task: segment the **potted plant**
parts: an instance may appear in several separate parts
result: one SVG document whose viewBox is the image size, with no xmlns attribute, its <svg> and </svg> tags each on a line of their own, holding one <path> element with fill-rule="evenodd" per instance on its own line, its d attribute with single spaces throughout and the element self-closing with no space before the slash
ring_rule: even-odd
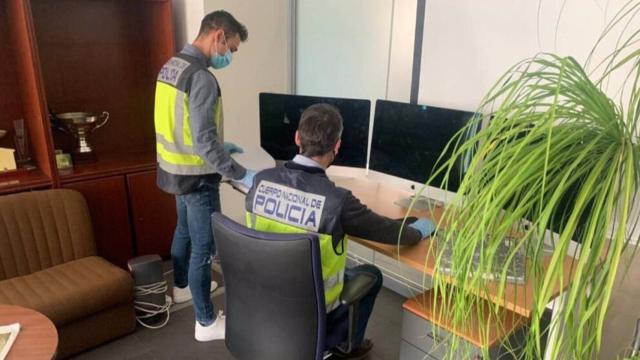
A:
<svg viewBox="0 0 640 360">
<path fill-rule="evenodd" d="M 445 209 L 439 223 L 436 249 L 437 265 L 443 261 L 447 249 L 452 271 L 434 271 L 433 290 L 448 305 L 450 321 L 461 329 L 469 326 L 469 312 L 488 312 L 487 316 L 500 314 L 505 309 L 495 304 L 488 308 L 478 305 L 492 290 L 499 297 L 504 296 L 509 268 L 519 252 L 526 253 L 527 276 L 533 284 L 531 293 L 518 294 L 530 298 L 533 303 L 523 349 L 512 349 L 518 358 L 539 360 L 545 356 L 544 338 L 552 331 L 555 339 L 547 343 L 547 359 L 593 359 L 599 353 L 603 326 L 617 273 L 621 268 L 623 251 L 630 246 L 630 232 L 639 220 L 631 215 L 640 184 L 640 50 L 637 45 L 640 38 L 640 29 L 629 29 L 625 24 L 639 12 L 640 3 L 634 2 L 626 5 L 605 30 L 596 47 L 617 28 L 623 27 L 627 36 L 621 37 L 614 52 L 590 68 L 569 57 L 545 53 L 520 62 L 507 71 L 485 97 L 478 109 L 479 116 L 450 143 L 452 156 L 442 160 L 442 165 L 432 179 L 444 172 L 446 183 L 462 161 L 466 161 L 467 171 L 461 182 L 457 196 Z M 555 297 L 554 288 L 558 283 L 565 288 L 564 302 L 554 304 L 556 315 L 550 325 L 543 320 L 547 304 Z M 496 253 L 507 237 L 512 237 L 508 259 L 498 258 Z M 621 74 L 624 79 L 623 86 L 608 93 L 605 89 L 610 79 Z M 449 343 L 449 358 L 459 357 L 456 341 Z M 564 266 L 568 255 L 572 258 L 568 274 Z M 497 274 L 493 280 L 486 279 L 485 273 Z M 480 131 L 468 136 L 481 123 Z"/>
</svg>

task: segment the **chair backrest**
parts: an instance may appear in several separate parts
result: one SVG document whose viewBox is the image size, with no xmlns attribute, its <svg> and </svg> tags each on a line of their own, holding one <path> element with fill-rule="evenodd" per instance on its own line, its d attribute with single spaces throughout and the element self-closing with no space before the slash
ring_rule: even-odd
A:
<svg viewBox="0 0 640 360">
<path fill-rule="evenodd" d="M 278 234 L 253 231 L 216 212 L 212 217 L 214 235 L 223 273 L 226 299 L 226 346 L 238 360 L 269 359 L 279 360 L 322 359 L 324 347 L 326 318 L 319 243 L 317 236 L 309 234 Z"/>
<path fill-rule="evenodd" d="M 27 275 L 37 271 L 87 256 L 95 255 L 95 246 L 89 213 L 84 197 L 79 192 L 72 190 L 60 189 L 33 192 L 29 192 L 0 196 L 0 280 Z"/>
</svg>

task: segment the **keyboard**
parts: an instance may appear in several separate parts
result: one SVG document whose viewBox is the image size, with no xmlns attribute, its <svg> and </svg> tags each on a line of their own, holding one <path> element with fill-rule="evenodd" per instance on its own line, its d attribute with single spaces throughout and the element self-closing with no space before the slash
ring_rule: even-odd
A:
<svg viewBox="0 0 640 360">
<path fill-rule="evenodd" d="M 493 281 L 497 281 L 501 279 L 503 267 L 507 260 L 515 245 L 513 241 L 506 238 L 504 242 L 500 244 L 495 253 L 496 259 L 493 260 L 494 269 L 481 274 L 483 279 Z M 520 284 L 524 284 L 526 280 L 526 256 L 524 246 L 519 248 L 512 260 L 506 274 L 506 281 L 509 283 Z M 439 270 L 445 274 L 452 274 L 453 270 L 451 258 L 452 256 L 452 250 L 450 246 L 446 246 L 439 264 Z M 478 248 L 474 254 L 473 263 L 477 268 L 480 261 L 480 249 Z M 444 241 L 438 241 L 439 245 Z"/>
</svg>

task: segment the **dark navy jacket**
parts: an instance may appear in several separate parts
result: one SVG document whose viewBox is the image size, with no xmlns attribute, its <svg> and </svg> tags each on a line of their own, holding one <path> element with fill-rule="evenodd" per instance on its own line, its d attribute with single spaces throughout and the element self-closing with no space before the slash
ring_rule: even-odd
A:
<svg viewBox="0 0 640 360">
<path fill-rule="evenodd" d="M 375 213 L 366 206 L 349 191 L 335 185 L 321 168 L 306 166 L 290 161 L 283 166 L 264 170 L 255 175 L 254 185 L 246 197 L 246 210 L 251 213 L 256 213 L 254 206 L 264 205 L 256 188 L 262 181 L 283 186 L 304 192 L 310 200 L 314 202 L 314 194 L 320 196 L 323 200 L 321 216 L 314 219 L 309 219 L 309 211 L 304 214 L 299 210 L 291 217 L 293 222 L 300 221 L 299 226 L 320 233 L 331 234 L 333 238 L 334 249 L 340 254 L 341 248 L 340 243 L 345 234 L 372 241 L 394 245 L 398 243 L 398 235 L 401 229 L 402 221 L 390 219 Z M 400 240 L 400 245 L 411 245 L 420 241 L 421 235 L 418 231 L 405 225 Z M 278 186 L 274 186 L 270 191 L 278 191 Z M 295 198 L 300 202 L 306 199 Z M 284 211 L 283 209 L 274 211 Z"/>
</svg>

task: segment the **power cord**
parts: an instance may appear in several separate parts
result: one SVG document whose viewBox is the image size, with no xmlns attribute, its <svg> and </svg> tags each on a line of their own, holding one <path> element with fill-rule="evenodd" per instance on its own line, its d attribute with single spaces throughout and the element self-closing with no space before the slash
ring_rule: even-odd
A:
<svg viewBox="0 0 640 360">
<path fill-rule="evenodd" d="M 137 312 L 136 321 L 143 326 L 150 329 L 158 329 L 164 327 L 168 322 L 170 318 L 170 308 L 172 304 L 172 299 L 168 296 L 166 294 L 168 286 L 166 281 L 160 281 L 152 284 L 135 286 L 135 295 L 136 299 L 143 296 L 159 294 L 165 294 L 165 305 L 160 305 L 138 300 L 134 300 L 134 307 Z M 160 325 L 152 325 L 146 324 L 143 320 L 163 313 L 166 313 L 166 318 Z"/>
</svg>

